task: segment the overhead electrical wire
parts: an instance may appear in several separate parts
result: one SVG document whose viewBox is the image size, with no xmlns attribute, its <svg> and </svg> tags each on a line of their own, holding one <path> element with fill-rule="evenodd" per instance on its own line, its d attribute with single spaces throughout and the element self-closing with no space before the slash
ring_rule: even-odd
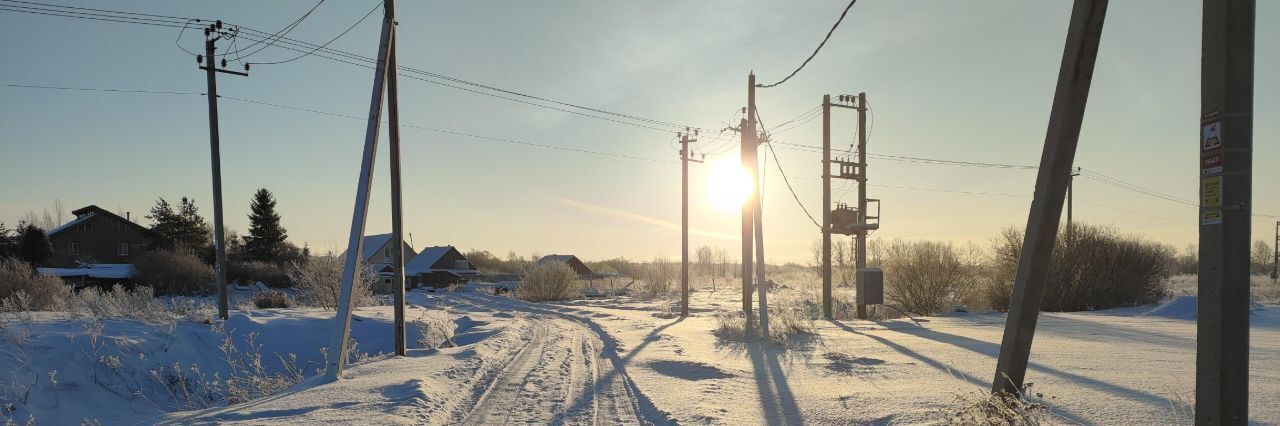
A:
<svg viewBox="0 0 1280 426">
<path fill-rule="evenodd" d="M 295 29 L 315 11 L 315 10 L 327 0 L 320 0 L 300 17 L 281 29 L 274 33 L 265 40 L 260 40 L 243 48 L 235 49 L 217 55 L 225 57 L 231 54 L 235 54 L 239 57 L 249 57 L 265 49 L 274 45 L 277 40 L 291 32 Z M 258 49 L 240 56 L 240 52 L 250 49 L 261 43 L 266 43 Z"/>
<path fill-rule="evenodd" d="M 845 8 L 838 19 L 828 32 L 824 38 L 810 55 L 799 66 L 783 79 L 772 84 L 765 85 L 757 83 L 756 87 L 763 88 L 768 88 L 775 87 L 784 83 L 794 76 L 806 66 L 821 50 L 841 23 L 851 8 L 857 0 L 851 0 Z"/>
<path fill-rule="evenodd" d="M 501 88 L 401 65 L 399 69 L 404 72 L 419 74 L 417 78 L 402 74 L 407 78 L 533 106 L 650 129 L 657 131 L 669 132 L 673 130 L 696 129 L 709 136 L 709 140 L 721 140 L 725 137 L 715 135 L 715 131 L 705 128 L 605 110 Z M 373 68 L 374 59 L 324 46 L 305 42 L 287 37 L 243 26 L 236 26 L 243 31 L 239 36 L 257 42 L 272 41 L 272 46 L 301 53 L 311 52 L 311 55 L 352 65 Z M 199 19 L 93 9 L 93 11 L 173 19 L 169 21 L 150 23 L 156 25 L 185 29 L 190 27 L 190 22 L 204 22 Z M 89 9 L 43 3 L 25 2 L 31 4 L 67 9 Z M 504 96 L 467 88 L 463 85 L 510 95 Z M 614 117 L 616 119 L 565 109 L 571 108 Z M 126 23 L 141 23 L 128 20 L 111 20 Z M 51 14 L 55 16 L 78 17 L 59 14 Z M 632 123 L 624 120 L 629 120 L 647 124 Z M 93 19 L 101 17 L 89 16 L 84 18 Z M 84 13 L 71 11 L 63 11 L 67 13 Z"/>
<path fill-rule="evenodd" d="M 358 20 L 336 36 L 327 41 L 321 45 L 319 45 L 310 51 L 294 57 L 285 60 L 266 62 L 249 62 L 253 65 L 271 65 L 287 63 L 312 55 L 317 51 L 326 47 L 344 36 L 364 21 L 381 7 L 383 2 L 379 1 L 371 10 Z"/>
</svg>

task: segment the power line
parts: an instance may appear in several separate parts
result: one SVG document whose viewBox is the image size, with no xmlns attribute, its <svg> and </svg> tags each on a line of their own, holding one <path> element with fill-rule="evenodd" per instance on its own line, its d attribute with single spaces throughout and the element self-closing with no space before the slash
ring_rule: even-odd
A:
<svg viewBox="0 0 1280 426">
<path fill-rule="evenodd" d="M 147 90 L 120 89 L 100 88 L 71 87 L 57 86 L 33 85 L 13 84 L 2 84 L 6 87 L 56 90 L 79 91 L 105 92 L 126 93 L 156 94 L 177 95 L 204 95 L 204 93 L 196 92 L 163 91 Z"/>
<path fill-rule="evenodd" d="M 279 30 L 266 40 L 260 40 L 243 48 L 237 49 L 223 53 L 220 56 L 226 57 L 231 54 L 237 54 L 239 59 L 239 53 L 249 49 L 258 44 L 265 42 L 266 44 L 250 53 L 243 55 L 243 57 L 249 57 L 273 45 L 280 38 L 297 28 L 297 26 L 311 15 L 319 6 L 323 4 L 326 0 L 320 0 L 300 17 L 289 24 L 285 27 Z"/>
<path fill-rule="evenodd" d="M 774 162 L 776 167 L 781 175 L 787 188 L 797 203 L 805 214 L 817 228 L 822 229 L 822 225 L 813 217 L 801 201 L 797 194 L 789 182 L 789 180 L 775 152 L 772 147 L 772 144 L 767 141 L 763 144 L 768 146 L 770 154 L 774 156 L 775 160 Z"/>
<path fill-rule="evenodd" d="M 529 94 L 513 90 L 506 89 L 401 65 L 398 70 L 419 75 L 417 76 L 404 75 L 405 77 L 429 83 L 538 107 L 664 132 L 669 132 L 673 130 L 696 129 L 711 136 L 715 132 L 705 128 L 606 110 Z M 281 48 L 353 65 L 369 68 L 373 68 L 374 59 L 320 45 L 313 44 L 244 26 L 236 26 L 245 32 L 239 35 L 259 43 L 270 40 L 274 47 Z M 193 18 L 165 17 L 175 20 L 147 24 L 153 25 L 186 29 L 191 21 L 201 21 Z M 76 17 L 117 22 L 141 24 L 133 21 L 95 18 L 60 14 L 42 13 L 54 16 Z M 459 86 L 469 86 L 513 96 L 504 96 Z M 565 109 L 570 108 L 615 117 L 616 119 Z M 108 11 L 101 9 L 94 9 L 103 12 L 125 14 L 148 15 L 129 12 Z M 29 3 L 61 8 L 73 8 L 50 4 L 29 2 Z M 629 120 L 652 125 L 628 122 L 622 120 Z M 719 140 L 718 136 L 713 136 L 708 139 Z M 512 97 L 528 99 L 523 101 Z M 68 13 L 77 13 L 72 11 L 64 11 Z M 565 108 L 560 108 L 552 105 L 558 105 Z"/>
<path fill-rule="evenodd" d="M 784 83 L 794 76 L 808 64 L 819 52 L 824 46 L 841 23 L 851 8 L 857 0 L 851 0 L 843 11 L 838 19 L 828 32 L 824 38 L 811 54 L 811 55 L 802 62 L 799 66 L 783 79 L 775 83 L 767 85 L 757 84 L 756 87 L 763 88 L 768 88 L 775 87 Z"/>
<path fill-rule="evenodd" d="M 364 21 L 382 6 L 383 2 L 379 1 L 371 10 L 358 20 L 339 34 L 323 44 L 318 46 L 310 51 L 286 60 L 270 62 L 250 62 L 254 65 L 271 65 L 287 63 L 313 54 L 317 51 L 324 48 L 344 36 Z"/>
</svg>

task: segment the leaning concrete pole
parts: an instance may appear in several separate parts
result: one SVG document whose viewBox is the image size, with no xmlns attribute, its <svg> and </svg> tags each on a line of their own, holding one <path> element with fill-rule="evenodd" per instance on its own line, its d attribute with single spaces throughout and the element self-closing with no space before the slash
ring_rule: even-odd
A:
<svg viewBox="0 0 1280 426">
<path fill-rule="evenodd" d="M 1046 137 L 1016 276 L 1014 289 L 992 388 L 993 393 L 1008 392 L 1015 395 L 1022 388 L 1059 222 L 1069 177 L 1075 153 L 1095 63 L 1108 0 L 1076 0 L 1074 4 Z"/>
<path fill-rule="evenodd" d="M 360 280 L 360 267 L 364 229 L 366 223 L 370 193 L 372 184 L 385 87 L 385 80 L 387 73 L 387 57 L 394 23 L 393 8 L 393 0 L 384 0 L 384 18 L 375 71 L 373 92 L 368 117 L 365 142 L 350 233 L 337 309 L 332 337 L 328 348 L 325 381 L 337 381 L 345 365 L 352 309 L 352 298 L 354 283 Z"/>
<path fill-rule="evenodd" d="M 1251 215 L 1255 18 L 1256 4 L 1254 0 L 1204 0 L 1203 7 L 1201 73 L 1201 117 L 1197 147 L 1201 158 L 1196 174 L 1200 181 L 1199 247 L 1195 424 L 1244 424 L 1248 422 L 1250 291 L 1250 249 Z"/>
</svg>

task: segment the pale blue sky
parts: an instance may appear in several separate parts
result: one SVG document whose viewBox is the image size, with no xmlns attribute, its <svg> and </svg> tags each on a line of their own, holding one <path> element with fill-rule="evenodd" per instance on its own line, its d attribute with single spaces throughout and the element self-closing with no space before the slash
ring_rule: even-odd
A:
<svg viewBox="0 0 1280 426">
<path fill-rule="evenodd" d="M 845 5 L 843 0 L 804 2 L 608 2 L 583 0 L 556 2 L 398 2 L 400 64 L 557 100 L 707 128 L 721 128 L 745 102 L 746 74 L 754 68 L 763 83 L 784 76 L 810 52 Z M 876 114 L 869 152 L 966 161 L 1038 164 L 1071 2 L 865 0 L 857 4 L 821 54 L 787 85 L 759 91 L 759 108 L 766 124 L 778 124 L 817 105 L 822 95 L 866 91 Z M 575 253 L 587 258 L 678 256 L 679 167 L 667 164 L 492 142 L 407 128 L 402 132 L 406 226 L 419 246 L 446 244 L 504 252 Z M 23 212 L 62 199 L 70 209 L 92 204 L 142 215 L 158 197 L 194 196 L 206 216 L 211 216 L 206 105 L 203 97 L 67 92 L 0 87 L 0 220 L 13 223 Z M 1196 199 L 1200 24 L 1199 0 L 1111 2 L 1076 165 L 1184 199 Z M 224 187 L 228 227 L 244 232 L 250 194 L 261 186 L 275 191 L 290 236 L 320 251 L 345 245 L 365 125 L 360 121 L 223 100 L 221 104 Z M 175 48 L 176 29 L 67 19 L 0 11 L 0 83 L 201 92 L 205 81 L 193 58 Z M 1007 225 L 1023 226 L 1031 197 L 959 194 L 889 186 L 1030 195 L 1035 182 L 1032 171 L 943 166 L 872 160 L 870 197 L 883 200 L 881 237 L 984 242 Z M 400 98 L 403 123 L 508 139 L 674 161 L 673 134 L 581 117 L 402 78 Z M 373 71 L 324 59 L 306 58 L 285 64 L 255 67 L 250 77 L 221 76 L 219 94 L 362 117 L 366 112 Z M 765 233 L 770 261 L 808 261 L 816 231 L 776 175 L 774 161 L 780 161 L 807 207 L 816 213 L 821 199 L 818 154 L 778 147 L 765 188 Z M 1078 179 L 1076 220 L 1113 226 L 1182 248 L 1196 239 L 1196 208 Z M 195 2 L 112 0 L 76 4 L 98 8 L 225 20 L 261 30 L 279 29 L 314 5 L 314 0 Z M 1280 107 L 1280 2 L 1258 2 L 1255 117 L 1276 117 Z M 1278 122 L 1261 118 L 1255 124 L 1255 212 L 1280 214 Z M 691 167 L 693 244 L 713 244 L 735 253 L 738 216 L 713 210 L 706 200 L 702 167 Z M 360 18 L 376 1 L 327 1 L 289 37 L 319 44 Z M 389 229 L 385 131 L 368 231 Z M 373 57 L 378 26 L 376 14 L 331 47 Z M 819 146 L 820 119 L 778 136 L 779 141 Z M 856 115 L 842 110 L 835 120 L 836 146 L 848 146 Z M 1256 218 L 1253 237 L 1270 241 L 1275 218 Z M 293 52 L 267 48 L 250 61 L 292 58 Z M 201 48 L 198 34 L 189 31 L 182 44 L 190 50 Z"/>
</svg>

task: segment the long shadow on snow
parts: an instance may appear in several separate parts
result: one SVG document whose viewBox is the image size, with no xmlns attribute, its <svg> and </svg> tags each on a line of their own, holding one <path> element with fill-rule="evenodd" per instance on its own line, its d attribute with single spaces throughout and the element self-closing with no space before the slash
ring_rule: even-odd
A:
<svg viewBox="0 0 1280 426">
<path fill-rule="evenodd" d="M 1032 370 L 1056 376 L 1119 397 L 1159 407 L 1167 406 L 1169 398 L 1139 390 L 1110 383 L 1032 362 L 1027 365 Z M 994 343 L 920 327 L 893 327 L 885 330 L 909 335 L 955 346 L 986 356 L 994 360 L 998 354 L 1000 346 Z M 889 343 L 887 339 L 859 332 L 848 326 L 835 321 L 831 322 L 850 332 L 866 336 L 886 344 L 904 353 L 927 362 L 925 357 L 914 355 L 915 352 L 895 344 Z M 965 374 L 967 380 L 984 387 L 988 386 L 990 382 L 978 380 Z"/>
<path fill-rule="evenodd" d="M 942 362 L 919 353 L 882 337 L 860 332 L 850 326 L 835 320 L 826 320 L 848 332 L 870 338 L 903 354 L 916 359 L 938 370 L 969 382 L 981 388 L 986 388 L 990 383 L 963 372 L 954 370 Z M 1078 415 L 1060 407 L 1052 407 L 1053 414 L 1072 421 L 1077 424 L 1087 424 L 1089 423 Z M 884 328 L 888 331 L 902 332 L 906 334 L 911 334 L 894 328 Z"/>
<path fill-rule="evenodd" d="M 524 302 L 513 300 L 496 300 L 488 296 L 453 293 L 458 297 L 473 303 L 479 302 L 494 305 L 497 310 L 505 308 L 531 313 L 553 315 L 581 323 L 593 332 L 602 341 L 601 355 L 610 359 L 615 367 L 607 374 L 599 379 L 593 391 L 598 392 L 624 372 L 625 365 L 651 342 L 661 340 L 656 337 L 664 330 L 683 321 L 682 317 L 656 328 L 637 346 L 624 357 L 619 357 L 617 341 L 597 324 L 589 319 L 566 314 L 553 309 L 546 309 L 529 306 Z M 628 381 L 623 384 L 635 398 L 639 406 L 637 415 L 658 417 L 646 419 L 655 423 L 674 423 L 666 412 L 658 410 L 648 398 L 641 393 L 634 383 Z M 587 398 L 580 398 L 575 404 L 561 413 L 569 413 L 584 410 L 593 403 Z"/>
<path fill-rule="evenodd" d="M 774 425 L 805 424 L 803 416 L 791 390 L 787 378 L 779 360 L 783 349 L 772 344 L 758 340 L 743 342 L 727 340 L 722 340 L 717 346 L 723 346 L 734 352 L 744 351 L 752 361 L 754 376 L 762 405 L 764 424 Z"/>
</svg>

